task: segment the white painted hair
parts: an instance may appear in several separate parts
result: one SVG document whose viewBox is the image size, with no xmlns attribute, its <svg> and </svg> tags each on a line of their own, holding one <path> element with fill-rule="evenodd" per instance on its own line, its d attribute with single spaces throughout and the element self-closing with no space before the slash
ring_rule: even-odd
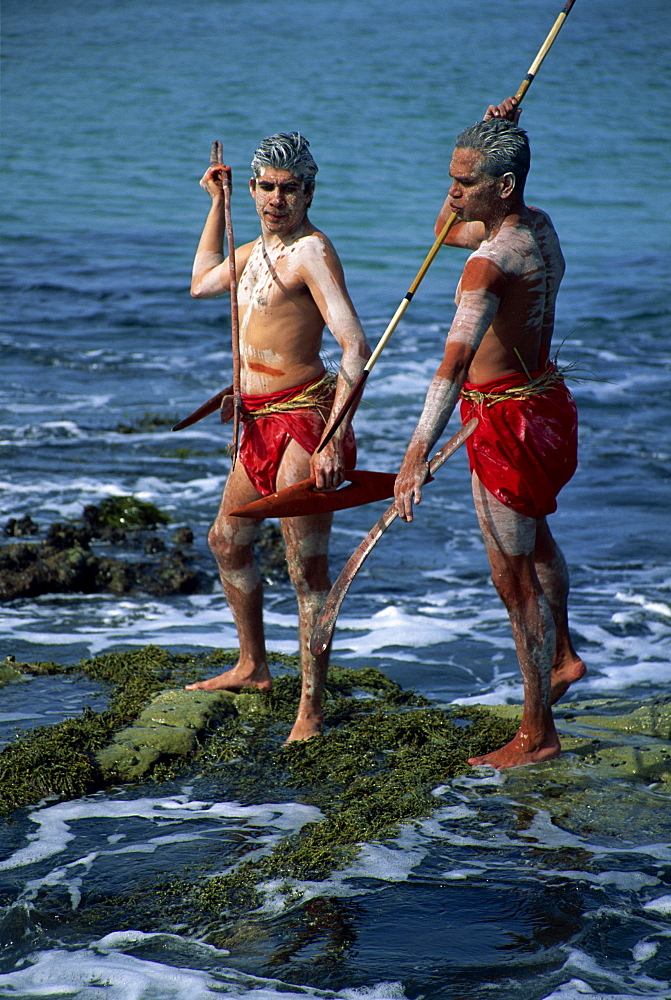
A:
<svg viewBox="0 0 671 1000">
<path fill-rule="evenodd" d="M 516 186 L 519 191 L 523 191 L 530 164 L 530 148 L 527 133 L 516 124 L 506 119 L 495 118 L 485 121 L 480 121 L 461 132 L 455 142 L 455 147 L 475 150 L 483 156 L 482 170 L 493 177 L 499 177 L 506 173 L 511 173 L 515 176 Z"/>
<path fill-rule="evenodd" d="M 263 170 L 268 167 L 286 170 L 302 180 L 305 187 L 310 188 L 314 186 L 315 178 L 318 168 L 309 150 L 309 142 L 298 132 L 289 133 L 278 133 L 264 139 L 254 153 L 251 165 L 254 175 L 258 178 Z"/>
</svg>

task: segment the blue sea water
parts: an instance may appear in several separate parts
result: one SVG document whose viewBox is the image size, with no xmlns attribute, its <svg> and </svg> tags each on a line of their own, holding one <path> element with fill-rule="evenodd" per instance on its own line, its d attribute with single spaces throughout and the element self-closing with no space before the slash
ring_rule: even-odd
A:
<svg viewBox="0 0 671 1000">
<path fill-rule="evenodd" d="M 457 132 L 518 87 L 560 8 L 553 0 L 415 0 L 411 3 L 205 0 L 194 6 L 157 0 L 5 0 L 3 11 L 3 175 L 0 346 L 0 505 L 3 519 L 28 513 L 43 527 L 105 497 L 135 492 L 194 528 L 201 549 L 227 472 L 226 435 L 213 417 L 176 436 L 160 428 L 130 435 L 122 430 L 148 413 L 181 417 L 231 379 L 227 303 L 193 301 L 188 294 L 189 269 L 208 203 L 197 183 L 216 137 L 233 169 L 236 241 L 256 236 L 256 218 L 245 185 L 257 140 L 273 131 L 298 129 L 309 138 L 320 169 L 312 219 L 334 239 L 371 344 L 380 336 L 433 241 L 433 222 L 444 197 L 451 144 Z M 666 695 L 671 677 L 671 549 L 668 498 L 671 422 L 668 274 L 671 269 L 668 108 L 671 10 L 665 0 L 578 0 L 523 104 L 534 155 L 527 195 L 554 217 L 568 263 L 556 317 L 560 359 L 592 374 L 573 388 L 580 411 L 580 466 L 551 522 L 572 569 L 571 626 L 590 670 L 575 697 Z M 669 996 L 671 979 L 670 847 L 641 833 L 626 845 L 575 837 L 536 817 L 534 857 L 517 829 L 505 778 L 475 777 L 437 792 L 437 816 L 388 844 L 368 845 L 354 868 L 309 891 L 330 899 L 357 944 L 337 972 L 308 961 L 276 979 L 261 945 L 242 966 L 201 943 L 174 935 L 144 936 L 130 926 L 74 939 L 26 921 L 6 938 L 0 965 L 0 995 L 130 998 L 199 996 L 500 997 L 507 1000 Z M 506 617 L 491 586 L 470 498 L 465 455 L 457 453 L 430 486 L 412 527 L 395 523 L 370 557 L 343 605 L 334 644 L 335 662 L 377 667 L 440 703 L 520 701 L 521 685 Z M 247 815 L 234 803 L 212 803 L 196 788 L 157 797 L 116 794 L 38 808 L 5 833 L 1 906 L 11 926 L 45 885 L 58 887 L 70 908 L 95 884 L 115 885 L 132 861 L 138 875 L 186 863 L 195 843 L 230 833 L 252 845 L 261 824 L 269 839 L 304 822 L 299 806 Z M 154 642 L 176 649 L 237 645 L 230 615 L 218 591 L 174 598 L 62 595 L 10 602 L 0 607 L 0 656 L 70 662 L 93 653 Z M 443 250 L 372 373 L 356 421 L 361 467 L 396 470 L 442 349 L 464 253 Z M 0 737 L 95 703 L 95 691 L 35 682 L 1 690 Z M 289 587 L 276 583 L 266 594 L 268 645 L 278 651 L 296 651 L 294 599 Z M 381 511 L 370 506 L 338 515 L 330 559 L 335 574 Z M 559 867 L 556 852 L 572 852 L 573 864 Z"/>
</svg>

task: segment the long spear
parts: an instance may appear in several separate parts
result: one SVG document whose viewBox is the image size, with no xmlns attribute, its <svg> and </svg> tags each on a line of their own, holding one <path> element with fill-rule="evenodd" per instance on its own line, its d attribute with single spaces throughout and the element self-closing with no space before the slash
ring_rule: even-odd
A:
<svg viewBox="0 0 671 1000">
<path fill-rule="evenodd" d="M 240 371 L 240 353 L 235 248 L 231 211 L 231 195 L 232 189 L 230 168 L 224 166 L 222 142 L 214 141 L 211 149 L 210 166 L 222 165 L 221 176 L 224 199 L 224 209 L 230 277 L 231 323 L 233 383 L 233 439 L 231 447 L 232 468 L 235 467 L 237 457 L 241 406 Z"/>
<path fill-rule="evenodd" d="M 456 220 L 456 213 L 451 213 L 431 248 L 418 272 L 377 345 L 328 432 L 317 449 L 319 453 L 331 438 L 349 410 L 362 393 L 368 376 L 406 310 L 425 275 Z M 575 1 L 567 0 L 516 93 L 515 97 L 519 105 L 534 79 L 541 65 L 559 32 Z"/>
</svg>

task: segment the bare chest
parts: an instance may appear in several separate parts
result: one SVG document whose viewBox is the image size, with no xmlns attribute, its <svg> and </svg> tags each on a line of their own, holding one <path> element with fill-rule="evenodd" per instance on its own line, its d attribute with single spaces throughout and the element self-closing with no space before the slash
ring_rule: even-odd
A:
<svg viewBox="0 0 671 1000">
<path fill-rule="evenodd" d="M 252 251 L 238 283 L 238 298 L 240 306 L 246 309 L 257 309 L 263 312 L 270 308 L 277 308 L 298 300 L 307 293 L 307 287 L 297 271 L 294 246 L 268 249 L 260 239 Z"/>
</svg>

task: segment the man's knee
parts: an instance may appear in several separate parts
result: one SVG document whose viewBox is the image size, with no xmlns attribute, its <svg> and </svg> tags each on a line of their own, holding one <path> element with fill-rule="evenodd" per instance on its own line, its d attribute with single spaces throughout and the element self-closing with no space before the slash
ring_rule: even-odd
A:
<svg viewBox="0 0 671 1000">
<path fill-rule="evenodd" d="M 328 591 L 330 587 L 330 581 L 328 569 L 328 561 L 326 555 L 319 555 L 305 556 L 298 552 L 291 555 L 287 552 L 287 565 L 291 581 L 298 595 L 310 595 L 316 592 Z"/>
<path fill-rule="evenodd" d="M 331 589 L 328 570 L 328 556 L 329 532 L 320 530 L 301 531 L 285 524 L 283 528 L 286 550 L 287 566 L 292 583 L 299 594 Z"/>
<path fill-rule="evenodd" d="M 226 541 L 217 522 L 215 522 L 209 529 L 207 540 L 210 549 L 217 559 L 224 554 L 224 552 L 227 546 Z"/>
<path fill-rule="evenodd" d="M 299 596 L 330 589 L 330 583 L 328 569 L 328 537 L 317 536 L 298 538 L 286 537 L 286 552 L 288 572 L 292 583 Z"/>
<path fill-rule="evenodd" d="M 529 559 L 517 559 L 511 560 L 499 559 L 491 563 L 491 579 L 496 590 L 506 607 L 523 606 L 536 599 L 541 590 L 540 584 L 532 564 Z"/>
<path fill-rule="evenodd" d="M 219 565 L 223 568 L 235 570 L 240 569 L 252 561 L 251 542 L 237 538 L 234 532 L 224 526 L 219 521 L 215 521 L 208 534 L 208 544 Z"/>
</svg>

